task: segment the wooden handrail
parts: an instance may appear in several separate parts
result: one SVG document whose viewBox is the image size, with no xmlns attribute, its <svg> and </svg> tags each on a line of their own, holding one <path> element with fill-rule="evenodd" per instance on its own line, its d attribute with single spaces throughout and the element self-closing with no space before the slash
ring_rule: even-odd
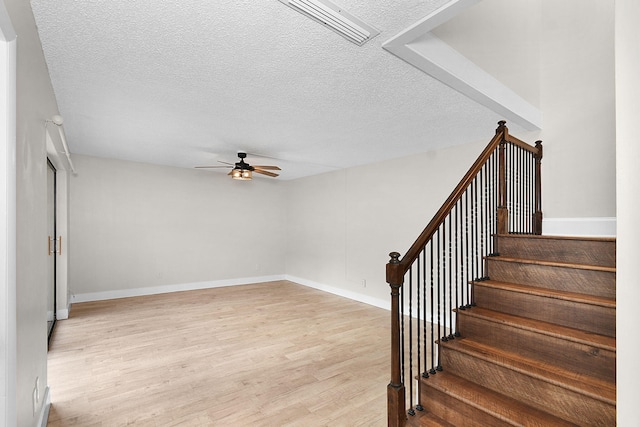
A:
<svg viewBox="0 0 640 427">
<path fill-rule="evenodd" d="M 532 146 L 529 144 L 507 133 L 505 133 L 504 138 L 505 141 L 517 146 L 523 149 L 532 153 L 532 154 L 537 155 L 539 151 L 537 146 Z"/>
<path fill-rule="evenodd" d="M 504 136 L 509 134 L 505 121 L 500 121 L 495 135 L 444 203 L 413 244 L 401 259 L 399 264 L 387 269 L 387 283 L 398 283 L 399 277 L 402 284 L 401 279 L 408 270 L 425 246 L 433 236 L 441 223 L 462 196 L 475 177 L 500 143 L 504 140 Z M 523 143 L 529 147 L 531 147 L 527 144 Z"/>
<path fill-rule="evenodd" d="M 534 147 L 510 135 L 505 121 L 500 121 L 495 135 L 488 144 L 431 220 L 403 257 L 397 252 L 390 253 L 391 259 L 386 266 L 386 279 L 391 288 L 391 381 L 387 387 L 388 405 L 388 426 L 403 427 L 407 421 L 405 394 L 401 364 L 402 345 L 400 320 L 402 315 L 401 306 L 401 292 L 406 274 L 432 239 L 443 223 L 463 197 L 478 175 L 496 152 L 498 158 L 497 187 L 496 216 L 495 233 L 509 233 L 509 212 L 507 206 L 507 167 L 507 162 L 505 154 L 507 143 L 533 154 L 535 161 L 535 171 L 534 206 L 532 222 L 533 227 L 526 231 L 541 235 L 542 221 L 541 202 L 540 167 L 542 156 L 542 146 L 539 140 Z M 412 395 L 412 388 L 408 390 Z"/>
</svg>

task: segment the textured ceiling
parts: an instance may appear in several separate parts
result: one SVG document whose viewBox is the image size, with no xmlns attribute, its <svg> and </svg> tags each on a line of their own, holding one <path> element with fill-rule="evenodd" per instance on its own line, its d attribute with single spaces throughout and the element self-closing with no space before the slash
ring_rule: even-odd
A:
<svg viewBox="0 0 640 427">
<path fill-rule="evenodd" d="M 276 0 L 265 1 L 193 0 L 168 1 L 144 0 L 79 1 L 73 0 L 31 0 L 71 153 L 183 167 L 212 164 L 219 160 L 234 162 L 238 149 L 265 155 L 280 160 L 248 158 L 254 164 L 279 164 L 283 169 L 280 179 L 292 179 L 355 165 L 371 163 L 490 137 L 499 116 L 382 49 L 381 44 L 448 1 L 339 0 L 338 4 L 382 32 L 361 48 Z"/>
</svg>

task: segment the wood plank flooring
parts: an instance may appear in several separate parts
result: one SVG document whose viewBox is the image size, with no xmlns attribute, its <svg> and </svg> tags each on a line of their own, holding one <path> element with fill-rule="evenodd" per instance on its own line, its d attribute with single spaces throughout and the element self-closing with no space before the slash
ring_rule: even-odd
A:
<svg viewBox="0 0 640 427">
<path fill-rule="evenodd" d="M 386 426 L 386 386 L 389 380 L 389 312 L 289 282 L 265 283 L 77 304 L 73 305 L 69 319 L 58 322 L 49 351 L 48 376 L 52 402 L 48 426 L 306 426 Z"/>
</svg>

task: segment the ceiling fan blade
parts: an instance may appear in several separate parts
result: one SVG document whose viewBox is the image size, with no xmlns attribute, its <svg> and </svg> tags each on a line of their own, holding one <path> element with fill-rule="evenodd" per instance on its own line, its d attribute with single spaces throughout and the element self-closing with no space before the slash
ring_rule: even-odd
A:
<svg viewBox="0 0 640 427">
<path fill-rule="evenodd" d="M 196 166 L 193 168 L 229 168 L 233 166 L 221 166 L 215 165 L 217 166 Z"/>
<path fill-rule="evenodd" d="M 254 169 L 254 171 L 252 172 L 258 173 L 269 176 L 274 177 L 280 176 L 278 174 L 274 173 L 259 169 Z"/>
<path fill-rule="evenodd" d="M 281 168 L 277 166 L 258 166 L 254 165 L 253 167 L 257 169 L 268 170 L 281 170 Z"/>
<path fill-rule="evenodd" d="M 231 163 L 218 160 L 217 160 L 218 162 L 226 165 L 235 166 L 235 164 Z"/>
</svg>

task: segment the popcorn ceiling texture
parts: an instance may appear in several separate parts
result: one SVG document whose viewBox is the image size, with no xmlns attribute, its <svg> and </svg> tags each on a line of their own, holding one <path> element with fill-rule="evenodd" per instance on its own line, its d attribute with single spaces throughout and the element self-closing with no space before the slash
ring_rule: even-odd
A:
<svg viewBox="0 0 640 427">
<path fill-rule="evenodd" d="M 491 137 L 498 115 L 479 105 L 382 49 L 381 44 L 446 2 L 442 0 L 420 1 L 389 1 L 339 0 L 341 6 L 382 32 L 361 48 L 276 0 L 265 1 L 193 0 L 167 1 L 31 0 L 50 74 L 72 153 L 183 167 L 235 160 L 238 149 L 282 159 L 247 158 L 253 164 L 279 164 L 283 169 L 280 179 L 291 179 L 345 167 L 376 162 Z"/>
</svg>

